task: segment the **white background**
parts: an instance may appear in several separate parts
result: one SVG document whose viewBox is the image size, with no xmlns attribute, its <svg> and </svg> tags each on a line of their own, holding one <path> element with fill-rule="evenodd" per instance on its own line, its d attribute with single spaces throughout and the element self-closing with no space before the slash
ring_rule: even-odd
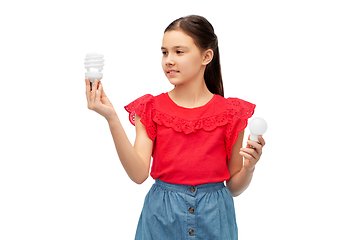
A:
<svg viewBox="0 0 360 240">
<path fill-rule="evenodd" d="M 158 94 L 172 89 L 162 72 L 160 47 L 164 29 L 171 22 L 179 17 L 191 14 L 203 15 L 212 23 L 218 36 L 226 97 L 238 97 L 257 104 L 255 115 L 266 119 L 269 127 L 264 137 L 267 143 L 250 187 L 241 196 L 234 198 L 240 239 L 360 239 L 359 226 L 360 221 L 359 164 L 358 140 L 360 115 L 359 109 L 360 19 L 358 1 L 326 1 L 314 0 L 292 1 L 125 1 L 3 1 L 0 5 L 0 68 L 1 72 L 0 89 L 0 239 L 133 239 L 145 195 L 153 183 L 151 177 L 143 185 L 137 185 L 128 178 L 118 159 L 106 121 L 99 115 L 88 110 L 86 105 L 83 62 L 86 52 L 104 53 L 105 61 L 103 84 L 106 92 L 114 105 L 130 139 L 134 140 L 134 128 L 129 122 L 123 106 L 145 93 Z"/>
</svg>

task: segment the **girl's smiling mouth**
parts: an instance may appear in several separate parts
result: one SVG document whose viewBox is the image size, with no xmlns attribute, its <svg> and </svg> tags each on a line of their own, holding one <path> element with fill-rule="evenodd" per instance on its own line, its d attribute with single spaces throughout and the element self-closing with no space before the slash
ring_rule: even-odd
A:
<svg viewBox="0 0 360 240">
<path fill-rule="evenodd" d="M 169 76 L 173 76 L 177 74 L 178 72 L 179 74 L 179 71 L 173 70 L 167 70 L 168 77 Z"/>
</svg>

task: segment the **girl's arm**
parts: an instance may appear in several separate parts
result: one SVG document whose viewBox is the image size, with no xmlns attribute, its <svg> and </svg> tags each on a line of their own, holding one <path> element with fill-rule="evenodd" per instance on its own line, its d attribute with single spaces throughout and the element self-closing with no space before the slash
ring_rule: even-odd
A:
<svg viewBox="0 0 360 240">
<path fill-rule="evenodd" d="M 119 158 L 124 168 L 131 180 L 138 184 L 142 183 L 148 178 L 151 158 L 153 148 L 153 144 L 152 140 L 148 137 L 145 126 L 140 122 L 140 117 L 136 115 L 135 119 L 136 129 L 136 137 L 135 142 L 133 147 L 131 144 L 118 118 L 114 118 L 108 121 L 110 129 L 114 142 Z"/>
<path fill-rule="evenodd" d="M 111 103 L 104 92 L 101 82 L 95 80 L 91 92 L 90 85 L 90 81 L 86 78 L 86 95 L 89 109 L 93 110 L 103 116 L 107 119 L 117 152 L 121 162 L 124 168 L 131 180 L 138 184 L 142 183 L 148 178 L 153 145 L 152 140 L 148 137 L 145 126 L 140 121 L 140 117 L 136 116 L 135 120 L 136 128 L 136 137 L 134 147 L 130 142 Z"/>
<path fill-rule="evenodd" d="M 240 133 L 238 138 L 232 149 L 232 153 L 229 162 L 228 167 L 230 175 L 230 178 L 227 182 L 227 186 L 233 196 L 235 197 L 239 195 L 246 190 L 250 183 L 251 182 L 256 163 L 258 162 L 262 153 L 262 148 L 265 144 L 264 140 L 260 135 L 258 138 L 260 143 L 249 140 L 248 139 L 246 148 L 242 148 L 242 144 L 244 136 L 244 131 L 240 132 Z"/>
</svg>

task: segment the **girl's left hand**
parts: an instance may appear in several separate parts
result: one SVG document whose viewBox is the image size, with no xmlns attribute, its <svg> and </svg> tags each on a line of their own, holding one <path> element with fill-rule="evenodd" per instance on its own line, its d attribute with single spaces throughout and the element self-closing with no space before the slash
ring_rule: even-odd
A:
<svg viewBox="0 0 360 240">
<path fill-rule="evenodd" d="M 244 157 L 245 159 L 244 164 L 244 168 L 249 172 L 253 172 L 256 164 L 259 160 L 262 154 L 262 149 L 265 144 L 265 142 L 262 136 L 258 136 L 258 139 L 260 143 L 250 140 L 250 135 L 249 135 L 247 143 L 246 148 L 241 148 L 240 151 L 240 155 Z"/>
</svg>

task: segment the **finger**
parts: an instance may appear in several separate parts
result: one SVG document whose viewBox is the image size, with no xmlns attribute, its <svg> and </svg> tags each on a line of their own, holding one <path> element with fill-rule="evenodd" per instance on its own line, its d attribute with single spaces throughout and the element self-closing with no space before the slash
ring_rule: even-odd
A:
<svg viewBox="0 0 360 240">
<path fill-rule="evenodd" d="M 101 86 L 98 80 L 96 80 L 94 81 L 95 84 L 95 81 L 96 81 L 96 85 L 94 87 L 95 91 L 94 89 L 95 95 L 95 100 L 96 102 L 100 102 L 101 96 L 101 92 L 100 90 Z"/>
<path fill-rule="evenodd" d="M 88 104 L 90 100 L 90 93 L 91 95 L 90 90 L 90 81 L 87 77 L 85 80 L 86 86 L 86 94 Z"/>
<path fill-rule="evenodd" d="M 258 153 L 256 149 L 250 148 L 241 148 L 240 151 L 240 153 L 244 153 L 251 156 L 255 159 L 259 159 L 260 158 L 260 154 Z"/>
<path fill-rule="evenodd" d="M 100 100 L 103 96 L 103 89 L 101 81 L 100 81 L 98 85 L 98 92 L 97 96 L 99 96 Z"/>
<path fill-rule="evenodd" d="M 98 81 L 96 78 L 92 84 L 92 91 L 94 97 L 95 95 L 95 94 L 98 88 Z"/>
<path fill-rule="evenodd" d="M 262 151 L 262 145 L 260 143 L 250 140 L 248 140 L 247 143 L 249 146 L 249 147 L 255 149 L 260 155 Z"/>
<path fill-rule="evenodd" d="M 96 96 L 97 90 L 96 92 L 97 86 L 97 80 L 95 79 L 90 87 L 91 87 L 90 99 L 89 103 L 92 109 L 93 109 L 93 108 L 96 103 Z"/>
<path fill-rule="evenodd" d="M 264 138 L 260 135 L 259 134 L 258 139 L 259 141 L 262 146 L 264 146 L 266 144 Z"/>
<path fill-rule="evenodd" d="M 254 148 L 254 144 L 258 143 L 258 142 L 251 140 L 251 139 L 249 134 L 246 147 L 250 148 Z"/>
<path fill-rule="evenodd" d="M 107 97 L 104 91 L 104 90 L 101 80 L 99 83 L 99 91 L 101 91 L 102 98 L 103 97 Z"/>
<path fill-rule="evenodd" d="M 247 159 L 252 165 L 256 165 L 256 164 L 258 160 L 252 156 L 252 155 L 245 152 L 240 152 L 240 155 L 244 157 L 246 161 Z"/>
</svg>

